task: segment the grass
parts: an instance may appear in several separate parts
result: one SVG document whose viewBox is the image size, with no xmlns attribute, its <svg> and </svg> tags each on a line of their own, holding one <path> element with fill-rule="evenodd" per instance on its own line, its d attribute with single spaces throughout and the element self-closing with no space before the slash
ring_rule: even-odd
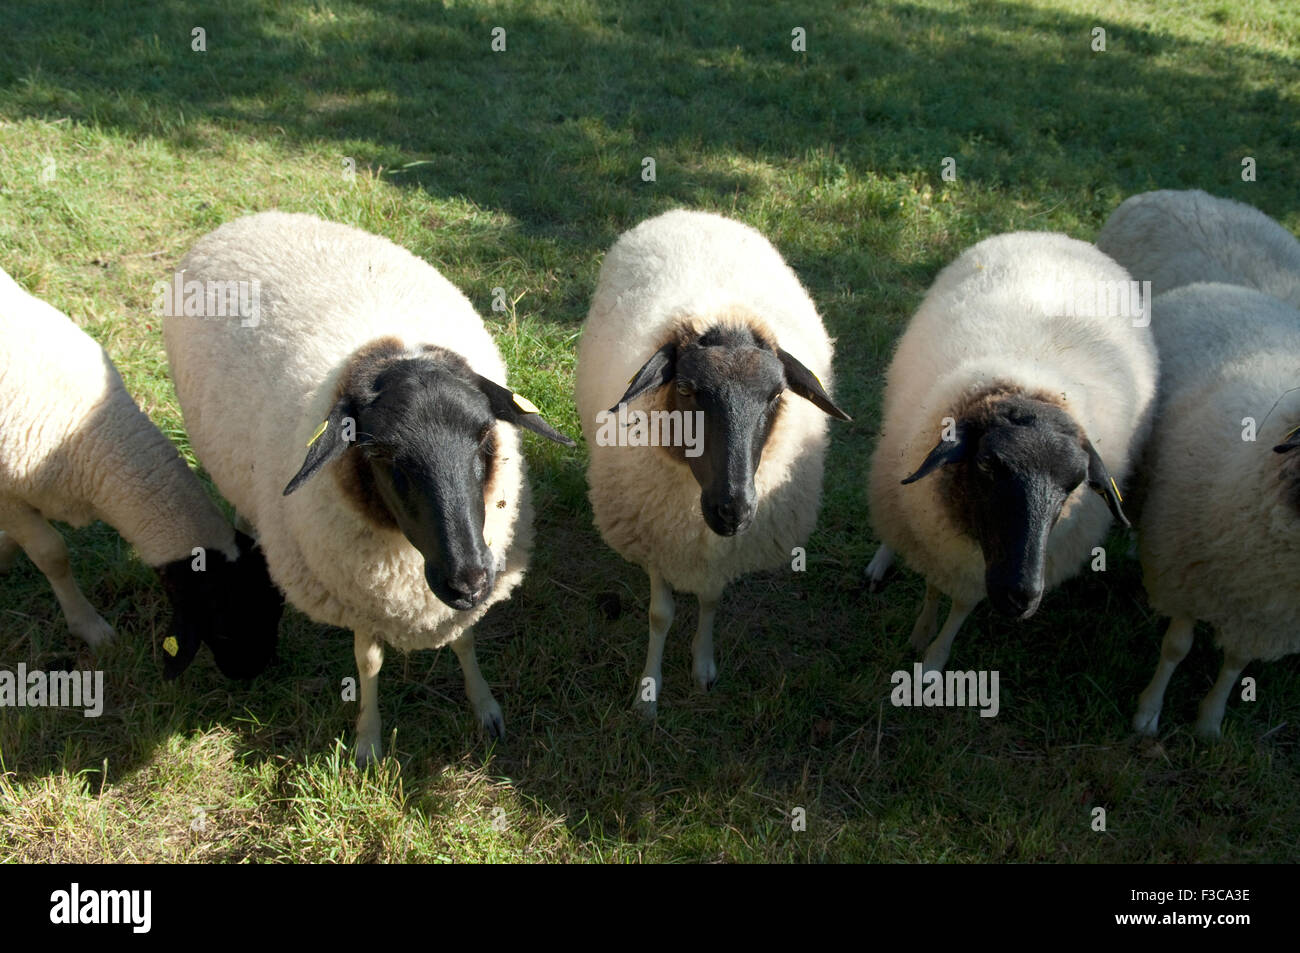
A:
<svg viewBox="0 0 1300 953">
<path fill-rule="evenodd" d="M 1112 537 L 1108 572 L 1087 574 L 1050 595 L 1032 621 L 1015 625 L 979 608 L 957 640 L 952 665 L 1001 671 L 1001 714 L 891 707 L 889 673 L 914 661 L 906 643 L 922 586 L 904 571 L 879 594 L 866 592 L 862 572 L 875 546 L 863 488 L 891 346 L 939 267 L 981 237 L 1016 228 L 1059 230 L 1089 240 L 1123 196 L 1155 187 L 1199 187 L 1256 204 L 1300 232 L 1294 163 L 1300 140 L 1300 8 L 1285 1 L 1088 3 L 1077 0 L 654 4 L 568 0 L 444 3 L 331 0 L 61 4 L 14 0 L 0 7 L 0 266 L 76 319 L 112 353 L 136 399 L 188 454 L 150 293 L 195 238 L 233 216 L 268 208 L 308 211 L 384 234 L 432 262 L 473 299 L 492 327 L 519 389 L 571 434 L 579 431 L 571 393 L 575 344 L 603 252 L 623 229 L 672 206 L 713 208 L 765 231 L 806 283 L 837 341 L 838 399 L 856 423 L 835 427 L 823 511 L 805 573 L 754 575 L 729 590 L 718 621 L 719 686 L 707 697 L 689 691 L 693 601 L 679 597 L 657 726 L 648 729 L 629 710 L 645 642 L 646 578 L 599 541 L 585 496 L 585 454 L 526 439 L 538 513 L 538 547 L 527 583 L 480 626 L 480 662 L 506 712 L 508 739 L 489 746 L 472 725 L 451 653 L 391 654 L 380 684 L 390 759 L 368 774 L 348 764 L 354 706 L 340 701 L 339 682 L 354 673 L 349 637 L 290 612 L 282 628 L 282 664 L 246 687 L 223 681 L 205 653 L 179 683 L 161 683 L 157 654 L 168 616 L 153 575 L 105 525 L 67 531 L 79 580 L 120 638 L 97 656 L 73 642 L 44 580 L 26 561 L 0 584 L 0 657 L 5 667 L 100 667 L 110 704 L 99 720 L 60 710 L 0 709 L 0 858 L 25 861 L 890 861 L 1168 862 L 1296 860 L 1300 833 L 1300 679 L 1295 658 L 1255 667 L 1260 700 L 1230 705 L 1223 743 L 1205 747 L 1189 737 L 1196 702 L 1216 675 L 1219 657 L 1203 633 L 1171 686 L 1159 743 L 1134 742 L 1128 719 L 1156 660 L 1163 623 L 1148 610 L 1126 538 Z M 1258 181 L 1241 181 L 1241 157 L 1257 158 Z M 792 27 L 807 29 L 807 53 L 790 51 Z M 492 27 L 507 29 L 507 51 L 490 51 Z M 192 27 L 206 29 L 207 52 L 191 51 Z M 1106 29 L 1106 52 L 1089 49 L 1094 26 Z M 1091 830 L 1094 806 L 1107 809 L 1107 831 Z M 643 157 L 656 159 L 656 182 L 640 179 Z M 943 158 L 956 159 L 956 182 L 940 178 Z M 514 305 L 492 312 L 494 287 Z"/>
</svg>

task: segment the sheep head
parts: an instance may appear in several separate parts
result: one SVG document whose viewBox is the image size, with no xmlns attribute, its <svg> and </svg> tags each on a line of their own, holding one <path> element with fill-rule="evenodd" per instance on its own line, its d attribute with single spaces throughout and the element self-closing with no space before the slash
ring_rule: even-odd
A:
<svg viewBox="0 0 1300 953">
<path fill-rule="evenodd" d="M 985 562 L 985 583 L 990 601 L 1001 613 L 1024 620 L 1036 611 L 1044 590 L 1049 535 L 1070 496 L 1084 482 L 1104 498 L 1113 516 L 1127 526 L 1116 488 L 1099 455 L 1071 415 L 1046 396 L 1030 396 L 1016 389 L 998 388 L 969 401 L 957 417 L 952 439 L 941 439 L 917 470 L 901 482 L 908 485 L 939 469 L 945 469 L 944 495 L 956 524 L 979 543 Z"/>
<path fill-rule="evenodd" d="M 700 504 L 704 520 L 712 531 L 727 538 L 743 532 L 752 524 L 758 505 L 754 479 L 769 435 L 780 414 L 783 396 L 787 390 L 809 401 L 830 415 L 848 421 L 848 415 L 834 404 L 814 373 L 750 323 L 716 324 L 700 333 L 683 330 L 656 351 L 638 371 L 619 403 L 628 404 L 642 394 L 672 384 L 664 393 L 662 409 L 701 420 L 702 448 L 692 455 L 682 446 L 665 447 L 670 454 L 686 463 L 701 489 Z"/>
<path fill-rule="evenodd" d="M 380 339 L 355 354 L 341 379 L 338 397 L 321 432 L 314 438 L 302 467 L 283 492 L 288 496 L 328 462 L 349 454 L 335 473 L 345 494 L 377 525 L 398 529 L 425 559 L 425 580 L 431 591 L 446 604 L 458 610 L 469 610 L 487 598 L 495 585 L 495 560 L 484 537 L 485 499 L 491 495 L 497 471 L 497 428 L 499 421 L 528 429 L 571 447 L 574 442 L 548 425 L 530 404 L 504 387 L 475 373 L 461 356 L 443 348 L 427 345 L 412 352 L 393 339 Z"/>
</svg>

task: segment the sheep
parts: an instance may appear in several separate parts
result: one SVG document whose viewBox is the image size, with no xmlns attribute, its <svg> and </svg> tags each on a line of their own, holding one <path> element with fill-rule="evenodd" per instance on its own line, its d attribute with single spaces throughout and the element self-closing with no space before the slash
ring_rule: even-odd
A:
<svg viewBox="0 0 1300 953">
<path fill-rule="evenodd" d="M 874 524 L 883 544 L 868 569 L 877 581 L 897 552 L 926 579 L 925 595 L 910 641 L 927 671 L 943 669 L 960 625 L 985 595 L 1002 614 L 1024 620 L 1035 612 L 1045 591 L 1076 573 L 1105 536 L 1112 517 L 1126 525 L 1119 488 L 1149 430 L 1157 376 L 1156 353 L 1146 317 L 1125 315 L 1113 293 L 1130 285 L 1128 273 L 1090 244 L 1054 233 L 1017 232 L 986 239 L 966 251 L 940 273 L 899 342 L 887 375 L 882 427 L 871 465 L 869 495 Z M 952 606 L 941 630 L 937 625 L 940 595 L 948 595 Z"/>
<path fill-rule="evenodd" d="M 1156 734 L 1165 691 L 1173 671 L 1191 647 L 1196 620 L 1211 623 L 1225 655 L 1219 677 L 1201 703 L 1195 732 L 1206 739 L 1219 736 L 1227 698 L 1250 660 L 1271 660 L 1300 651 L 1300 598 L 1293 583 L 1300 568 L 1300 440 L 1300 391 L 1295 384 L 1300 358 L 1300 311 L 1261 292 L 1224 283 L 1195 283 L 1158 296 L 1153 303 L 1153 325 L 1161 363 L 1161 385 L 1155 424 L 1145 464 L 1149 468 L 1147 496 L 1139 525 L 1139 551 L 1150 605 L 1171 619 L 1154 676 L 1140 697 L 1133 725 L 1140 734 Z"/>
<path fill-rule="evenodd" d="M 589 450 L 588 489 L 596 525 L 608 546 L 646 571 L 650 579 L 649 647 L 634 707 L 644 716 L 654 719 L 661 687 L 663 646 L 674 615 L 674 589 L 694 593 L 699 599 L 699 622 L 693 645 L 693 678 L 700 691 L 711 690 L 718 674 L 713 654 L 713 622 L 724 587 L 745 573 L 780 566 L 807 539 L 817 521 L 827 440 L 825 415 L 850 419 L 830 398 L 833 347 L 810 298 L 774 247 L 754 229 L 714 214 L 677 210 L 643 222 L 621 236 L 606 256 L 579 346 L 575 396 Z M 646 429 L 651 419 L 661 424 L 657 436 Z M 636 445 L 652 439 L 660 446 Z"/>
<path fill-rule="evenodd" d="M 1221 282 L 1254 288 L 1300 308 L 1300 242 L 1273 219 L 1249 205 L 1196 190 L 1181 191 L 1163 190 L 1134 195 L 1122 203 L 1109 218 L 1097 238 L 1097 246 L 1126 268 L 1134 279 L 1151 281 L 1151 297 L 1193 282 Z"/>
<path fill-rule="evenodd" d="M 177 283 L 197 290 L 238 286 L 253 311 L 220 317 L 184 316 L 174 302 L 164 321 L 164 339 L 180 402 L 195 451 L 222 493 L 253 528 L 265 553 L 272 577 L 291 603 L 317 622 L 352 630 L 360 682 L 356 759 L 363 767 L 382 756 L 377 678 L 386 644 L 403 651 L 450 645 L 459 659 L 471 708 L 490 736 L 504 736 L 504 717 L 477 665 L 472 626 L 522 581 L 532 543 L 532 510 L 517 426 L 570 446 L 572 441 L 549 426 L 530 403 L 502 385 L 507 372 L 492 338 L 467 298 L 430 265 L 384 238 L 308 215 L 267 212 L 233 220 L 200 239 L 183 260 Z"/>
<path fill-rule="evenodd" d="M 112 640 L 114 632 L 81 592 L 72 574 L 66 545 L 50 519 L 81 527 L 97 519 L 112 525 L 159 574 L 173 612 L 170 634 L 164 641 L 164 678 L 174 679 L 192 662 L 202 641 L 209 645 L 221 671 L 232 678 L 252 678 L 273 659 L 281 606 L 259 551 L 226 520 L 169 440 L 134 402 L 106 351 L 64 314 L 22 289 L 8 274 L 0 270 L 0 573 L 12 568 L 21 549 L 48 579 L 72 633 L 93 648 Z"/>
</svg>

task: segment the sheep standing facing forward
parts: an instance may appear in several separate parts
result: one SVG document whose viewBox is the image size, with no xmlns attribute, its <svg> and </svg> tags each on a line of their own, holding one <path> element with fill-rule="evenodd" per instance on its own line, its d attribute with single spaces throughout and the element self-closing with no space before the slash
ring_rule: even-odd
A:
<svg viewBox="0 0 1300 953">
<path fill-rule="evenodd" d="M 902 337 L 888 371 L 882 430 L 872 461 L 870 495 L 872 517 L 883 544 L 868 570 L 878 580 L 897 552 L 927 580 L 925 596 L 911 639 L 928 669 L 942 669 L 963 620 L 986 595 L 1001 613 L 1024 619 L 1035 611 L 1045 590 L 1074 575 L 1104 538 L 1112 516 L 1124 521 L 1118 489 L 1149 429 L 1157 375 L 1156 353 L 1147 320 L 1108 306 L 1128 289 L 1129 274 L 1091 245 L 1059 234 L 1019 232 L 990 238 L 972 247 L 941 272 Z M 953 601 L 942 631 L 936 626 L 940 594 Z"/>
<path fill-rule="evenodd" d="M 1225 655 L 1218 679 L 1201 704 L 1196 729 L 1201 736 L 1218 736 L 1227 700 L 1243 669 L 1252 659 L 1270 660 L 1300 651 L 1300 593 L 1295 589 L 1300 560 L 1300 391 L 1296 388 L 1300 357 L 1300 311 L 1264 294 L 1235 285 L 1198 283 L 1156 297 L 1153 307 L 1153 324 L 1161 361 L 1160 397 L 1154 430 L 1147 453 L 1147 495 L 1139 525 L 1139 548 L 1151 606 L 1171 618 L 1154 677 L 1140 698 L 1134 726 L 1140 733 L 1155 734 L 1169 677 L 1190 648 L 1197 619 L 1211 623 Z"/>
<path fill-rule="evenodd" d="M 1151 280 L 1151 297 L 1194 282 L 1220 282 L 1251 287 L 1300 308 L 1300 241 L 1268 216 L 1249 205 L 1198 191 L 1161 190 L 1135 195 L 1123 202 L 1107 220 L 1097 239 L 1097 246 L 1126 268 L 1135 280 Z"/>
<path fill-rule="evenodd" d="M 591 456 L 588 477 L 596 525 L 607 543 L 623 557 L 645 568 L 650 578 L 649 647 L 636 705 L 645 716 L 656 714 L 664 644 L 674 613 L 674 588 L 698 595 L 701 614 L 693 646 L 695 683 L 707 691 L 717 678 L 712 644 L 715 613 L 724 587 L 745 573 L 782 565 L 813 530 L 819 506 L 827 440 L 825 414 L 849 419 L 829 398 L 833 348 L 808 294 L 774 248 L 749 226 L 711 214 L 675 210 L 647 221 L 621 236 L 605 259 L 579 348 L 576 399 Z M 636 423 L 636 414 L 658 411 L 658 416 Z M 620 410 L 634 425 L 624 428 L 616 415 Z"/>
<path fill-rule="evenodd" d="M 516 427 L 525 427 L 559 442 L 572 443 L 542 420 L 533 406 L 504 387 L 506 371 L 495 344 L 467 298 L 430 265 L 385 239 L 307 215 L 269 212 L 238 219 L 203 237 L 181 263 L 185 283 L 246 282 L 260 303 L 257 317 L 166 317 L 165 340 L 183 412 L 196 452 L 222 492 L 256 529 L 273 577 L 290 602 L 316 621 L 352 630 L 360 681 L 357 760 L 364 764 L 382 753 L 376 684 L 385 642 L 403 651 L 451 645 L 462 665 L 468 698 L 481 724 L 495 737 L 504 732 L 501 710 L 478 669 L 472 627 L 492 605 L 506 598 L 523 577 L 532 540 L 532 511 Z"/>
<path fill-rule="evenodd" d="M 24 291 L 9 275 L 0 270 L 0 573 L 11 569 L 20 547 L 49 580 L 72 633 L 94 647 L 110 640 L 114 632 L 84 596 L 73 578 L 65 542 L 48 521 L 57 519 L 79 527 L 98 519 L 112 525 L 160 575 L 173 610 L 171 638 L 164 641 L 164 676 L 173 679 L 191 662 L 201 642 L 208 643 L 221 670 L 231 677 L 252 678 L 273 658 L 281 602 L 268 579 L 265 563 L 248 538 L 234 531 L 169 440 L 136 405 L 104 349 L 59 311 Z"/>
</svg>

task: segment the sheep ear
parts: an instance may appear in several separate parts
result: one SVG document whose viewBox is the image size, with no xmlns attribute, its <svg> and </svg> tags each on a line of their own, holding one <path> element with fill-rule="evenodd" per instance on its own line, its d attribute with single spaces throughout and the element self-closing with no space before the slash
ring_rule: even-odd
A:
<svg viewBox="0 0 1300 953">
<path fill-rule="evenodd" d="M 327 419 L 308 444 L 308 452 L 300 469 L 284 489 L 283 495 L 289 495 L 327 464 L 342 455 L 356 439 L 354 418 L 352 414 L 353 403 L 350 397 L 345 395 L 333 407 Z"/>
<path fill-rule="evenodd" d="M 609 412 L 616 413 L 619 405 L 628 403 L 646 392 L 664 385 L 671 381 L 675 375 L 675 362 L 677 354 L 677 346 L 675 342 L 669 342 L 654 353 L 632 378 L 625 393 Z"/>
<path fill-rule="evenodd" d="M 488 399 L 494 416 L 498 419 L 532 431 L 548 439 L 566 446 L 575 446 L 575 441 L 555 429 L 541 417 L 539 410 L 527 399 L 484 377 L 476 375 L 478 386 Z"/>
<path fill-rule="evenodd" d="M 900 482 L 905 485 L 916 482 L 942 466 L 957 462 L 964 458 L 968 450 L 968 444 L 964 428 L 958 423 L 955 439 L 949 440 L 941 438 L 915 472 Z"/>
<path fill-rule="evenodd" d="M 1084 438 L 1083 447 L 1088 457 L 1087 483 L 1089 487 L 1103 497 L 1113 517 L 1126 528 L 1131 526 L 1121 507 L 1122 500 L 1115 482 L 1108 472 L 1103 462 L 1090 441 Z"/>
<path fill-rule="evenodd" d="M 1275 453 L 1283 454 L 1300 447 L 1300 427 L 1297 428 L 1288 433 L 1282 442 L 1273 448 Z"/>
<path fill-rule="evenodd" d="M 778 348 L 777 353 L 785 372 L 787 386 L 798 395 L 809 401 L 830 416 L 846 421 L 851 421 L 851 417 L 835 404 L 825 390 L 817 376 L 798 360 L 787 352 Z"/>
</svg>

